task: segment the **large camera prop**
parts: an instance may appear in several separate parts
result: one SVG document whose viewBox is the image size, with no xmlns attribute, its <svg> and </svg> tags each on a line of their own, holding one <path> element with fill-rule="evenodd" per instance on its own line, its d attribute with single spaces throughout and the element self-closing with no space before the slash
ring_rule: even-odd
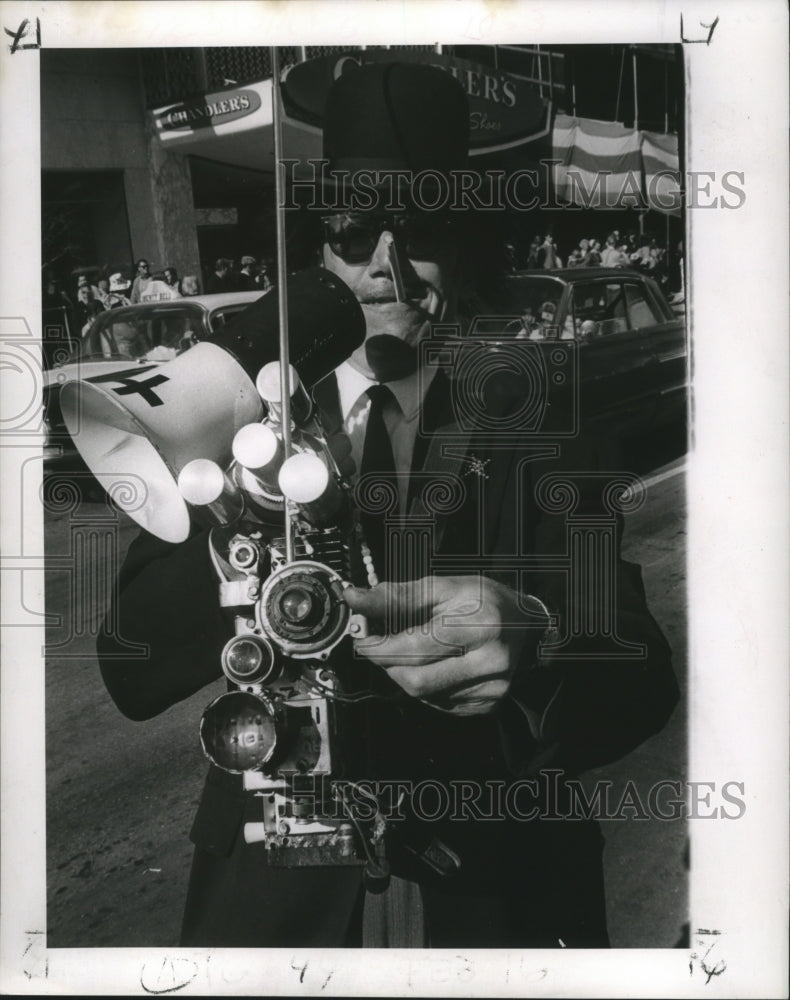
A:
<svg viewBox="0 0 790 1000">
<path fill-rule="evenodd" d="M 272 863 L 288 866 L 366 864 L 375 878 L 383 873 L 383 822 L 378 815 L 363 823 L 345 802 L 344 787 L 360 771 L 355 732 L 342 718 L 352 703 L 371 694 L 347 689 L 340 679 L 331 654 L 350 636 L 364 636 L 367 624 L 344 603 L 343 590 L 351 581 L 375 583 L 376 577 L 347 482 L 334 459 L 308 391 L 364 341 L 364 316 L 351 291 L 334 275 L 315 269 L 289 277 L 285 291 L 290 308 L 289 369 L 285 379 L 278 346 L 278 292 L 269 292 L 232 321 L 219 335 L 166 364 L 65 383 L 60 393 L 64 420 L 87 464 L 116 499 L 129 495 L 119 488 L 131 472 L 144 480 L 148 492 L 127 506 L 127 512 L 148 531 L 171 543 L 186 541 L 195 523 L 211 527 L 211 555 L 219 577 L 219 603 L 233 624 L 233 634 L 222 651 L 222 668 L 231 688 L 208 705 L 199 724 L 203 752 L 217 767 L 241 775 L 261 811 L 244 827 L 247 842 L 262 842 Z M 283 406 L 281 389 L 289 387 L 291 396 Z"/>
<path fill-rule="evenodd" d="M 228 530 L 212 532 L 215 564 L 223 580 L 219 589 L 220 605 L 235 617 L 235 634 L 222 649 L 222 670 L 235 689 L 210 703 L 200 723 L 200 739 L 205 755 L 219 768 L 244 775 L 245 787 L 256 794 L 261 819 L 245 824 L 247 842 L 262 842 L 270 854 L 270 864 L 359 864 L 375 846 L 370 840 L 377 828 L 364 829 L 344 803 L 338 783 L 326 779 L 350 779 L 354 767 L 353 736 L 343 719 L 346 701 L 356 697 L 343 688 L 329 658 L 345 637 L 366 635 L 366 620 L 352 613 L 342 597 L 365 548 L 348 485 L 337 467 L 317 419 L 310 414 L 309 400 L 299 384 L 292 399 L 295 414 L 291 456 L 284 460 L 283 433 L 276 390 L 279 375 L 276 361 L 262 368 L 257 383 L 268 412 L 264 421 L 240 428 L 233 441 L 234 461 L 230 468 L 231 496 L 243 498 L 242 525 L 228 537 Z M 213 470 L 200 459 L 184 467 L 178 481 L 193 500 L 208 477 L 219 486 L 218 466 Z M 286 539 L 266 532 L 272 513 L 284 511 L 290 520 L 295 558 L 288 560 Z M 203 498 L 216 502 L 210 489 Z"/>
</svg>

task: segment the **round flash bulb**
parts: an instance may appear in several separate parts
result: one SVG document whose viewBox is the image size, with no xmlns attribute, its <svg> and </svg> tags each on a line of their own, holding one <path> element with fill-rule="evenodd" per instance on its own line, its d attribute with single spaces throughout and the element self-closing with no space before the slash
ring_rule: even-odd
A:
<svg viewBox="0 0 790 1000">
<path fill-rule="evenodd" d="M 280 366 L 278 362 L 270 362 L 261 368 L 256 379 L 256 389 L 263 400 L 268 403 L 277 403 L 281 401 L 281 389 Z M 299 386 L 300 382 L 298 375 L 293 366 L 289 365 L 289 383 L 292 397 Z"/>
<path fill-rule="evenodd" d="M 244 467 L 251 470 L 262 468 L 269 464 L 276 454 L 278 446 L 278 439 L 272 429 L 262 424 L 249 424 L 238 431 L 234 438 L 232 448 L 234 458 Z"/>
<path fill-rule="evenodd" d="M 323 495 L 329 485 L 329 473 L 327 467 L 319 457 L 310 453 L 302 453 L 290 456 L 283 464 L 280 470 L 278 479 L 281 492 L 291 501 L 298 504 L 304 504 L 316 501 Z"/>
<path fill-rule="evenodd" d="M 211 504 L 220 497 L 224 488 L 224 475 L 220 466 L 211 460 L 203 459 L 195 459 L 186 464 L 179 474 L 178 481 L 178 487 L 182 497 L 189 503 L 197 506 Z"/>
</svg>

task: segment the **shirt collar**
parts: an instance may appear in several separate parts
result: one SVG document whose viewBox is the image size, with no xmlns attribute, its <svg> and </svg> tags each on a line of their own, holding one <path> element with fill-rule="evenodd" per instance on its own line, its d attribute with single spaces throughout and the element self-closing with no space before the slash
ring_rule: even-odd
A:
<svg viewBox="0 0 790 1000">
<path fill-rule="evenodd" d="M 436 373 L 436 367 L 429 367 L 418 371 L 402 379 L 385 383 L 391 390 L 406 420 L 411 420 L 417 415 L 430 385 Z M 346 421 L 352 409 L 367 389 L 378 383 L 359 372 L 346 361 L 335 370 L 342 417 Z"/>
</svg>

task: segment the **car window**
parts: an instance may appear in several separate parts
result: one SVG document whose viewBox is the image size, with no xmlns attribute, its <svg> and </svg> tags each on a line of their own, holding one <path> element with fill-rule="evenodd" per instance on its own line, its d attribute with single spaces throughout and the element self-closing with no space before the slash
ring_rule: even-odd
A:
<svg viewBox="0 0 790 1000">
<path fill-rule="evenodd" d="M 541 305 L 546 302 L 550 302 L 557 306 L 565 286 L 563 282 L 556 279 L 530 275 L 528 276 L 514 276 L 505 283 L 503 298 L 500 304 L 505 314 L 512 315 L 520 315 L 525 307 L 529 307 L 535 314 L 539 314 Z"/>
<path fill-rule="evenodd" d="M 503 298 L 500 304 L 503 319 L 506 323 L 506 332 L 523 339 L 540 340 L 572 339 L 573 333 L 570 316 L 564 324 L 560 315 L 560 305 L 565 286 L 564 282 L 553 278 L 529 275 L 516 275 L 506 281 Z M 513 320 L 514 315 L 520 319 Z"/>
<path fill-rule="evenodd" d="M 210 314 L 209 321 L 209 325 L 212 333 L 216 333 L 224 328 L 227 321 L 232 317 L 245 310 L 252 302 L 244 302 L 224 306 L 216 309 Z"/>
<path fill-rule="evenodd" d="M 597 281 L 573 283 L 570 310 L 573 317 L 573 327 L 576 339 L 583 341 L 609 336 L 626 331 L 628 327 L 626 308 L 626 301 L 622 284 L 618 282 Z"/>
<path fill-rule="evenodd" d="M 142 310 L 138 313 L 126 311 L 112 313 L 100 319 L 88 332 L 82 341 L 79 354 L 81 360 L 104 358 L 116 360 L 169 360 L 181 354 L 200 339 L 200 322 L 192 310 L 173 309 L 169 310 Z"/>
<path fill-rule="evenodd" d="M 661 323 L 663 319 L 656 313 L 654 305 L 648 298 L 643 286 L 635 282 L 624 284 L 629 323 L 632 330 Z"/>
</svg>

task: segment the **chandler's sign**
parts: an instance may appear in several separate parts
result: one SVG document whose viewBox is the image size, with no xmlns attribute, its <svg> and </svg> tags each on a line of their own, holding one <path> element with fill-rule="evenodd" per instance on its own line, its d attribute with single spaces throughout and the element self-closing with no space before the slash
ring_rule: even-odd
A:
<svg viewBox="0 0 790 1000">
<path fill-rule="evenodd" d="M 155 113 L 154 119 L 156 127 L 160 132 L 189 131 L 228 123 L 254 113 L 261 105 L 261 98 L 257 91 L 250 89 L 227 90 L 214 94 L 208 94 L 176 104 Z"/>
<path fill-rule="evenodd" d="M 540 137 L 549 131 L 551 118 L 551 102 L 541 97 L 538 91 L 526 81 L 496 69 L 446 55 L 429 52 L 399 51 L 395 57 L 389 50 L 361 50 L 356 52 L 331 55 L 295 65 L 289 71 L 282 84 L 283 103 L 290 120 L 321 128 L 327 94 L 333 81 L 341 75 L 352 72 L 364 63 L 398 60 L 431 64 L 453 75 L 466 90 L 470 106 L 470 155 L 488 153 L 515 147 Z"/>
</svg>

